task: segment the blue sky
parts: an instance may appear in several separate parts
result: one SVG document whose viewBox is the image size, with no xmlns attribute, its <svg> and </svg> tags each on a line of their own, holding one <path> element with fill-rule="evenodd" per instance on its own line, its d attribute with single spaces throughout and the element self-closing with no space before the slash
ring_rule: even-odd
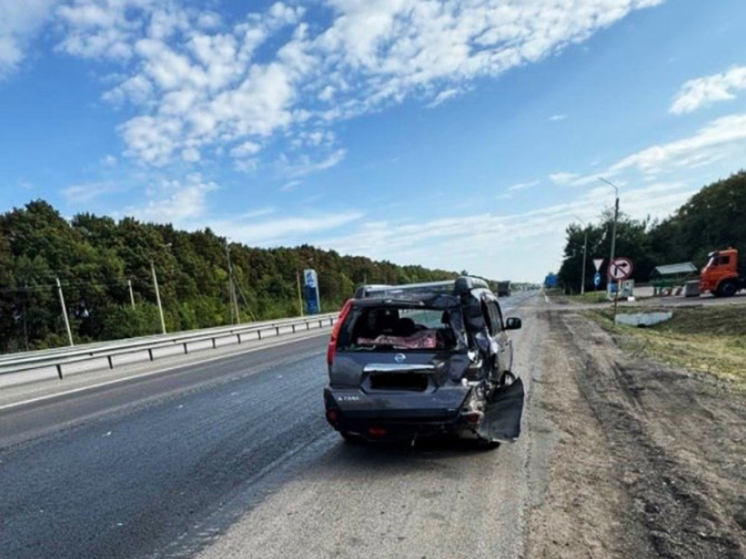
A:
<svg viewBox="0 0 746 559">
<path fill-rule="evenodd" d="M 598 180 L 601 175 L 620 186 L 621 209 L 634 217 L 664 217 L 705 184 L 743 168 L 746 154 L 746 2 L 721 0 L 703 5 L 701 0 L 335 0 L 268 2 L 156 0 L 0 0 L 0 211 L 40 198 L 50 201 L 68 217 L 82 211 L 168 223 L 191 230 L 209 227 L 233 240 L 261 246 L 313 244 L 345 253 L 473 272 L 495 278 L 537 280 L 560 265 L 565 227 L 575 219 L 593 220 L 613 202 L 613 190 Z"/>
</svg>

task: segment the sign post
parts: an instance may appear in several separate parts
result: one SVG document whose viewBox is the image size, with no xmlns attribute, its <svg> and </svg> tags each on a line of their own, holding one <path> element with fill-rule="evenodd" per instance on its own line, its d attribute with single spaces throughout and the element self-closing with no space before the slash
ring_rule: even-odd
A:
<svg viewBox="0 0 746 559">
<path fill-rule="evenodd" d="M 617 287 L 615 291 L 613 319 L 614 327 L 616 324 L 616 320 L 619 291 L 619 286 L 620 282 L 630 277 L 634 268 L 632 261 L 628 258 L 624 257 L 616 257 L 611 261 L 607 271 L 609 279 L 617 281 Z"/>
</svg>

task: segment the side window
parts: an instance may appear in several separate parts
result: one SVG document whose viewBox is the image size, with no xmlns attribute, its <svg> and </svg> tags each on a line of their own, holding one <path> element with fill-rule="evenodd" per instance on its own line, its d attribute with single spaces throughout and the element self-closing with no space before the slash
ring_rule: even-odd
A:
<svg viewBox="0 0 746 559">
<path fill-rule="evenodd" d="M 502 318 L 501 313 L 499 307 L 496 302 L 491 301 L 488 305 L 490 312 L 490 321 L 493 326 L 491 330 L 493 335 L 498 333 L 503 330 Z"/>
<path fill-rule="evenodd" d="M 719 256 L 717 260 L 717 265 L 719 266 L 728 265 L 730 261 L 730 256 Z"/>
<path fill-rule="evenodd" d="M 492 313 L 487 302 L 482 301 L 481 306 L 483 316 L 486 324 L 490 333 L 490 334 L 494 334 L 495 330 L 494 331 L 494 326 Z"/>
<path fill-rule="evenodd" d="M 497 314 L 500 327 L 501 330 L 504 329 L 504 320 L 499 303 L 500 302 L 495 302 L 494 305 L 495 305 Z"/>
<path fill-rule="evenodd" d="M 502 330 L 499 312 L 494 301 L 483 301 L 482 305 L 484 314 L 488 319 L 489 333 L 494 336 Z"/>
</svg>

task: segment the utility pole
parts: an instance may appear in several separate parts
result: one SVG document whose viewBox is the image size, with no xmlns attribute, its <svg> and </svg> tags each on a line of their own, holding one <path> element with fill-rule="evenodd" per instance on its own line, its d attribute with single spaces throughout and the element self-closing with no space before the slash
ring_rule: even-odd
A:
<svg viewBox="0 0 746 559">
<path fill-rule="evenodd" d="M 583 257 L 582 272 L 581 287 L 580 291 L 581 295 L 584 294 L 585 290 L 586 263 L 587 253 L 588 231 L 588 225 L 581 219 L 577 216 L 573 216 L 577 219 L 584 225 L 585 233 L 584 240 Z"/>
<path fill-rule="evenodd" d="M 162 333 L 167 334 L 166 329 L 163 311 L 162 307 L 157 278 L 156 271 L 154 265 L 154 263 L 151 259 L 151 268 L 153 279 L 156 297 L 160 318 Z"/>
<path fill-rule="evenodd" d="M 303 307 L 303 303 L 301 287 L 300 276 L 300 272 L 298 269 L 296 272 L 297 286 L 298 298 L 300 317 L 304 316 Z"/>
<path fill-rule="evenodd" d="M 616 196 L 615 197 L 615 207 L 613 227 L 612 240 L 611 247 L 610 260 L 608 266 L 610 267 L 614 261 L 615 255 L 615 250 L 617 230 L 617 226 L 619 210 L 619 198 L 618 187 L 609 181 L 603 178 L 604 177 L 599 177 L 600 180 L 615 189 Z M 609 286 L 611 283 L 608 272 L 607 273 L 607 279 Z M 618 292 L 618 284 L 617 286 L 617 294 Z"/>
<path fill-rule="evenodd" d="M 63 314 L 65 324 L 70 346 L 74 346 L 74 344 L 69 321 L 65 302 L 60 280 L 55 277 L 58 290 L 59 297 Z"/>
<path fill-rule="evenodd" d="M 230 287 L 229 295 L 231 302 L 231 312 L 235 317 L 235 323 L 240 324 L 241 322 L 238 305 L 233 275 L 232 265 L 230 257 L 229 243 L 226 238 L 226 252 L 229 277 L 229 289 Z"/>
<path fill-rule="evenodd" d="M 132 308 L 134 309 L 136 305 L 135 306 L 135 301 L 133 291 L 132 284 L 131 280 L 127 280 L 129 292 L 131 303 Z"/>
</svg>

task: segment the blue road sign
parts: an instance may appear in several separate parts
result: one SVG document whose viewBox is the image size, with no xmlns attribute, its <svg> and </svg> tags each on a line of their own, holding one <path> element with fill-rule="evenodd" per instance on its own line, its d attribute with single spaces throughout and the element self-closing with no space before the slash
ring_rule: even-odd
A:
<svg viewBox="0 0 746 559">
<path fill-rule="evenodd" d="M 594 286 L 598 287 L 601 283 L 601 274 L 597 272 L 594 276 Z"/>
<path fill-rule="evenodd" d="M 311 315 L 320 313 L 320 300 L 318 286 L 318 280 L 316 271 L 312 269 L 306 269 L 304 272 L 304 285 L 306 308 L 306 312 Z"/>
</svg>

